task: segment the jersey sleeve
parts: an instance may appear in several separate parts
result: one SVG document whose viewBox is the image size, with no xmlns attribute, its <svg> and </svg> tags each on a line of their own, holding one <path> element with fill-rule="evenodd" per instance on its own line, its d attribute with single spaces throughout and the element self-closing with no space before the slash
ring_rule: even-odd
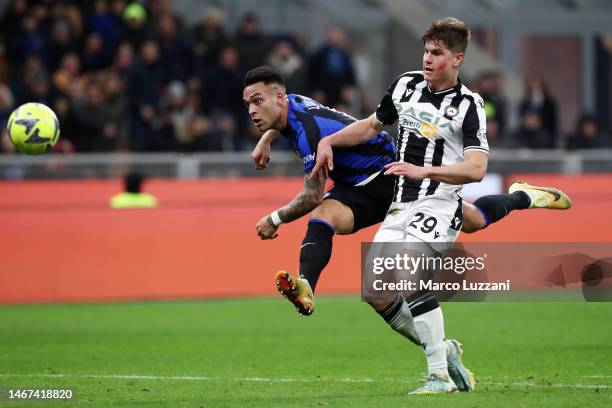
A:
<svg viewBox="0 0 612 408">
<path fill-rule="evenodd" d="M 470 102 L 470 104 L 465 115 L 462 127 L 463 135 L 464 152 L 471 151 L 479 151 L 487 153 L 489 152 L 488 142 L 486 136 L 486 117 L 484 109 L 484 102 L 477 94 Z"/>
<path fill-rule="evenodd" d="M 376 117 L 379 122 L 384 125 L 391 125 L 395 123 L 398 119 L 398 113 L 392 98 L 393 93 L 398 82 L 400 78 L 398 76 L 390 86 L 378 105 L 376 112 Z"/>
<path fill-rule="evenodd" d="M 381 124 L 386 125 L 391 125 L 395 123 L 398 119 L 398 114 L 392 99 L 391 95 L 388 93 L 383 96 L 383 97 L 380 103 L 377 108 L 376 113 L 376 118 Z"/>
</svg>

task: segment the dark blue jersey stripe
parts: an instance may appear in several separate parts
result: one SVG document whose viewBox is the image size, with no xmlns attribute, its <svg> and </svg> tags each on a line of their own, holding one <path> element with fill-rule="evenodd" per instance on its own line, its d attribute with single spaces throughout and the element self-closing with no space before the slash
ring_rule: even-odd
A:
<svg viewBox="0 0 612 408">
<path fill-rule="evenodd" d="M 357 120 L 344 113 L 328 108 L 309 98 L 292 94 L 287 96 L 289 101 L 288 127 L 282 132 L 298 155 L 304 159 L 304 174 L 310 173 L 314 165 L 317 146 L 320 139 L 333 134 Z M 395 144 L 385 131 L 381 133 L 368 142 L 356 146 L 334 149 L 334 163 L 335 171 L 329 175 L 335 181 L 353 184 L 358 184 L 375 173 L 383 169 L 385 164 L 392 162 L 396 151 Z"/>
</svg>

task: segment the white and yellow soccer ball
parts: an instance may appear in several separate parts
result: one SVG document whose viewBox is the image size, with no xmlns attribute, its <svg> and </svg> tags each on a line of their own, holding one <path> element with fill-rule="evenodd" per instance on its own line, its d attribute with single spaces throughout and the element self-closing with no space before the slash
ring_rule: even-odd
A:
<svg viewBox="0 0 612 408">
<path fill-rule="evenodd" d="M 60 130 L 59 122 L 53 110 L 41 103 L 26 103 L 15 109 L 10 116 L 7 125 L 7 130 L 10 141 L 16 148 L 20 152 L 31 155 L 37 155 L 44 154 L 56 144 L 59 138 Z"/>
</svg>

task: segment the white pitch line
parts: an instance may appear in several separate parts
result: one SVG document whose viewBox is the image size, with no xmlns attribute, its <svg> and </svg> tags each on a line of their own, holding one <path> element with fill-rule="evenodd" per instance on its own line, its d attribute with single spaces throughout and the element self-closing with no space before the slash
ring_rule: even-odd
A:
<svg viewBox="0 0 612 408">
<path fill-rule="evenodd" d="M 396 379 L 349 378 L 279 378 L 257 377 L 230 378 L 201 376 L 165 376 L 143 375 L 128 375 L 110 374 L 106 375 L 92 374 L 0 374 L 1 378 L 68 378 L 91 379 L 114 379 L 137 380 L 161 380 L 184 381 L 223 381 L 246 382 L 267 382 L 271 383 L 298 382 L 319 383 L 329 382 L 352 383 L 380 383 L 384 382 L 397 383 L 415 383 L 420 381 L 424 378 L 404 379 L 400 380 Z M 518 387 L 526 387 L 547 388 L 551 387 L 562 388 L 591 389 L 612 389 L 612 385 L 606 384 L 573 384 L 551 383 L 538 383 L 525 381 L 519 382 L 487 382 L 478 382 L 478 388 L 490 386 L 499 387 L 505 387 L 509 386 Z M 590 376 L 588 377 L 601 378 L 598 376 Z"/>
<path fill-rule="evenodd" d="M 411 383 L 419 381 L 419 379 L 409 380 L 385 379 L 357 378 L 309 378 L 305 379 L 295 378 L 277 378 L 255 377 L 230 378 L 201 376 L 164 376 L 142 375 L 127 375 L 109 374 L 110 375 L 87 374 L 0 374 L 0 377 L 11 378 L 11 377 L 30 378 L 78 378 L 85 379 L 89 378 L 100 379 L 157 380 L 196 381 L 214 381 L 259 382 L 335 382 L 358 383 L 392 382 L 401 383 Z"/>
<path fill-rule="evenodd" d="M 588 375 L 586 376 L 580 376 L 580 378 L 612 378 L 612 375 Z"/>
<path fill-rule="evenodd" d="M 564 388 L 593 389 L 611 389 L 612 385 L 592 384 L 571 384 L 549 383 L 545 383 L 519 382 L 511 383 L 489 382 L 484 383 L 478 383 L 477 386 L 479 387 L 491 385 L 498 386 L 514 386 L 537 387 L 543 388 L 552 387 Z"/>
</svg>

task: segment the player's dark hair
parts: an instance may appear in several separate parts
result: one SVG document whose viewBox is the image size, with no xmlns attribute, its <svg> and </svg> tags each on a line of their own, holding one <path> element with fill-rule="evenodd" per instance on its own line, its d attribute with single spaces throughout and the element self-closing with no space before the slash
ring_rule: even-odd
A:
<svg viewBox="0 0 612 408">
<path fill-rule="evenodd" d="M 144 179 L 143 175 L 137 172 L 131 172 L 126 175 L 124 180 L 125 186 L 125 190 L 130 193 L 141 193 L 141 186 Z"/>
<path fill-rule="evenodd" d="M 461 52 L 465 52 L 470 38 L 470 30 L 464 22 L 452 17 L 446 17 L 433 23 L 421 39 L 423 46 L 428 42 L 432 42 L 436 43 L 440 42 L 444 44 L 447 48 L 456 53 Z"/>
<path fill-rule="evenodd" d="M 267 85 L 274 83 L 280 85 L 284 90 L 285 86 L 284 81 L 279 71 L 272 67 L 264 65 L 255 68 L 249 71 L 245 74 L 244 81 L 244 87 L 246 87 L 259 82 L 262 82 Z"/>
</svg>

